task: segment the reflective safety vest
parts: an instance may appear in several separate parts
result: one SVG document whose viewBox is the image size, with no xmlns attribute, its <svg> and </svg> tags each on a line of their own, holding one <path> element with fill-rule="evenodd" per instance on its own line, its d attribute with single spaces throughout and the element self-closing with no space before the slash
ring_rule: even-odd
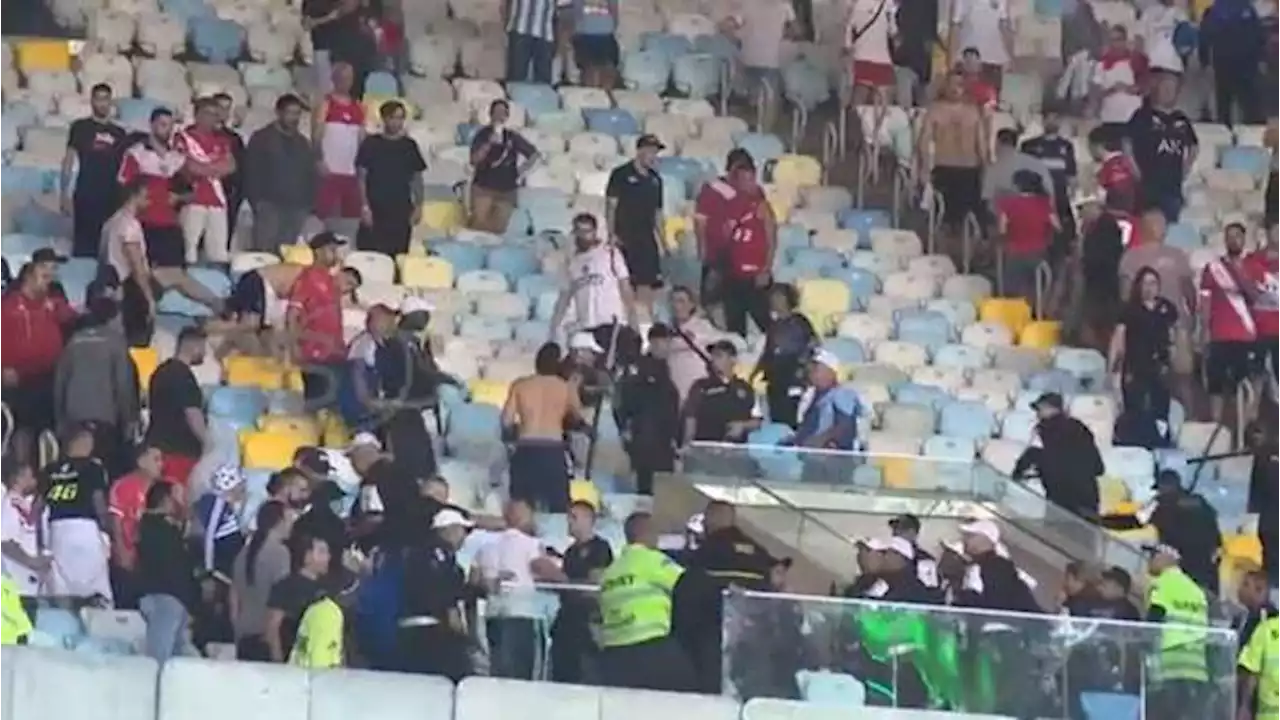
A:
<svg viewBox="0 0 1280 720">
<path fill-rule="evenodd" d="M 669 635 L 672 619 L 672 591 L 685 570 L 662 552 L 637 544 L 632 544 L 624 548 L 620 555 L 604 572 L 600 582 L 599 603 L 602 619 L 600 642 L 603 648 L 635 645 Z"/>
<path fill-rule="evenodd" d="M 1257 625 L 1239 656 L 1238 665 L 1248 672 L 1257 676 L 1256 696 L 1258 705 L 1256 719 L 1261 720 L 1277 720 L 1280 716 L 1280 638 L 1280 617 L 1272 616 Z"/>
<path fill-rule="evenodd" d="M 1206 593 L 1180 568 L 1168 568 L 1157 577 L 1152 585 L 1150 605 L 1164 607 L 1165 613 L 1155 673 L 1157 680 L 1185 680 L 1207 682 L 1208 676 L 1206 653 L 1206 631 L 1186 626 L 1196 626 L 1207 628 L 1209 623 Z"/>
<path fill-rule="evenodd" d="M 315 669 L 341 667 L 343 663 L 343 649 L 344 619 L 342 610 L 336 602 L 327 597 L 311 604 L 304 613 L 300 622 L 296 640 L 289 657 L 289 664 L 301 667 Z"/>
<path fill-rule="evenodd" d="M 0 626 L 0 645 L 15 645 L 28 636 L 34 627 L 21 602 L 21 597 L 16 586 L 8 576 L 0 580 Z"/>
</svg>

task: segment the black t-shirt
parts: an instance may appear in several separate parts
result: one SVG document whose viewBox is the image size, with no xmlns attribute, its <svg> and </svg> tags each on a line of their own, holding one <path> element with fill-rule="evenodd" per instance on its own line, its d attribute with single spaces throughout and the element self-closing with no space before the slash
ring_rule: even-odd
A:
<svg viewBox="0 0 1280 720">
<path fill-rule="evenodd" d="M 94 199 L 114 198 L 118 171 L 127 135 L 124 129 L 112 122 L 102 122 L 93 118 L 82 118 L 73 122 L 68 133 L 68 147 L 75 151 L 79 165 L 75 188 L 76 194 L 88 193 L 98 197 Z"/>
<path fill-rule="evenodd" d="M 186 416 L 186 410 L 192 408 L 203 409 L 204 398 L 196 379 L 188 366 L 176 358 L 170 358 L 159 365 L 152 376 L 149 391 L 150 422 L 147 440 L 163 452 L 177 454 L 189 457 L 199 457 L 202 453 L 202 443 L 189 426 Z"/>
<path fill-rule="evenodd" d="M 518 181 L 518 168 L 521 158 L 531 157 L 537 154 L 537 149 L 520 134 L 510 129 L 504 129 L 499 144 L 489 149 L 475 169 L 473 184 L 486 189 L 501 192 L 508 192 L 516 190 Z M 473 138 L 471 146 L 473 153 L 488 143 L 494 132 L 493 126 L 486 126 L 479 129 Z"/>
<path fill-rule="evenodd" d="M 1142 303 L 1128 303 L 1122 311 L 1120 322 L 1125 328 L 1124 360 L 1126 369 L 1161 367 L 1169 365 L 1172 339 L 1171 332 L 1177 321 L 1178 313 L 1174 305 L 1164 298 L 1157 298 L 1153 306 L 1149 307 Z"/>
<path fill-rule="evenodd" d="M 287 656 L 294 645 L 302 616 L 308 607 L 325 596 L 325 587 L 323 583 L 294 572 L 273 585 L 268 594 L 267 608 L 283 612 L 284 616 L 280 631 L 281 646 Z"/>
<path fill-rule="evenodd" d="M 755 404 L 754 391 L 746 382 L 736 377 L 725 380 L 714 377 L 698 379 L 690 390 L 689 399 L 686 403 L 686 410 L 695 420 L 694 441 L 722 442 L 728 440 L 726 434 L 730 422 L 750 420 Z"/>
<path fill-rule="evenodd" d="M 1131 141 L 1135 161 L 1141 173 L 1143 185 L 1149 192 L 1181 192 L 1184 176 L 1184 156 L 1199 143 L 1191 121 L 1181 110 L 1176 109 L 1166 112 L 1155 108 L 1149 103 L 1144 103 L 1133 115 L 1128 124 L 1127 134 Z"/>
<path fill-rule="evenodd" d="M 633 161 L 616 167 L 610 174 L 606 192 L 606 197 L 617 201 L 613 233 L 625 241 L 646 242 L 652 243 L 656 224 L 656 213 L 662 208 L 663 184 L 660 174 L 655 169 L 643 170 Z"/>
<path fill-rule="evenodd" d="M 1048 168 L 1054 181 L 1055 190 L 1061 198 L 1066 196 L 1069 180 L 1077 176 L 1077 168 L 1073 144 L 1063 137 L 1042 135 L 1023 142 L 1021 148 L 1022 152 L 1042 160 Z"/>
<path fill-rule="evenodd" d="M 401 618 L 424 616 L 444 621 L 447 613 L 466 597 L 466 581 L 453 550 L 434 537 L 404 549 L 404 570 Z"/>
<path fill-rule="evenodd" d="M 105 468 L 98 460 L 91 458 L 63 458 L 43 468 L 39 475 L 39 487 L 48 508 L 50 522 L 65 519 L 86 519 L 97 520 L 98 515 L 93 500 L 95 493 L 106 493 L 109 481 Z"/>
<path fill-rule="evenodd" d="M 313 28 L 310 32 L 314 50 L 327 50 L 339 53 L 349 53 L 358 42 L 361 31 L 359 12 L 354 12 Z M 303 0 L 302 12 L 305 17 L 315 19 L 325 16 L 342 6 L 342 0 Z"/>
<path fill-rule="evenodd" d="M 613 561 L 614 557 L 609 543 L 597 535 L 586 541 L 580 542 L 576 541 L 565 551 L 563 559 L 563 570 L 568 580 L 575 583 L 589 583 L 591 571 L 606 569 Z M 561 618 L 571 618 L 575 621 L 587 622 L 592 605 L 592 598 L 577 592 L 565 591 L 561 598 Z"/>
<path fill-rule="evenodd" d="M 356 167 L 366 172 L 366 196 L 372 209 L 390 212 L 410 213 L 412 209 L 411 180 L 426 169 L 426 163 L 416 142 L 411 137 L 403 136 L 393 138 L 381 134 L 369 136 L 360 144 L 356 160 Z"/>
</svg>

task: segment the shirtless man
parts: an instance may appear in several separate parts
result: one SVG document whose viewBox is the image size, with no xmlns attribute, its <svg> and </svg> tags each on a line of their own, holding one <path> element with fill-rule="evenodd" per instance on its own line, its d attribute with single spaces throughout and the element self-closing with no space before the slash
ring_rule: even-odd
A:
<svg viewBox="0 0 1280 720">
<path fill-rule="evenodd" d="M 503 435 L 516 439 L 510 462 L 510 495 L 512 499 L 524 499 L 544 511 L 562 513 L 567 511 L 569 500 L 568 488 L 570 476 L 564 432 L 567 427 L 585 427 L 578 393 L 560 374 L 562 360 L 560 347 L 554 343 L 545 343 L 535 355 L 535 374 L 518 379 L 512 385 L 502 412 Z"/>
<path fill-rule="evenodd" d="M 988 157 L 987 129 L 983 111 L 966 97 L 965 76 L 956 70 L 947 76 L 938 98 L 929 106 L 921 127 L 921 136 L 916 145 L 918 151 L 917 178 L 931 178 L 934 190 L 941 195 L 943 203 L 943 220 L 952 232 L 960 233 L 967 217 L 972 214 L 980 223 L 985 213 L 982 204 L 982 172 Z"/>
</svg>

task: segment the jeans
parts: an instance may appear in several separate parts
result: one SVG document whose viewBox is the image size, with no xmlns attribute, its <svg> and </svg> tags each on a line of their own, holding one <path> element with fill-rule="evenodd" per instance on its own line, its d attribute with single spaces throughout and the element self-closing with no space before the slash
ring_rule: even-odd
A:
<svg viewBox="0 0 1280 720">
<path fill-rule="evenodd" d="M 535 620 L 527 618 L 499 618 L 491 617 L 486 622 L 486 634 L 489 646 L 490 658 L 490 674 L 494 677 L 527 680 L 533 680 L 541 642 Z"/>
<path fill-rule="evenodd" d="M 508 82 L 520 82 L 527 81 L 544 84 L 550 84 L 552 80 L 552 66 L 554 54 L 554 45 L 552 41 L 515 32 L 508 33 L 506 78 Z"/>
<path fill-rule="evenodd" d="M 164 594 L 150 594 L 142 597 L 139 602 L 139 608 L 147 626 L 145 639 L 147 655 L 161 663 L 176 655 L 181 655 L 186 643 L 185 636 L 190 617 L 184 605 L 175 596 Z"/>
</svg>

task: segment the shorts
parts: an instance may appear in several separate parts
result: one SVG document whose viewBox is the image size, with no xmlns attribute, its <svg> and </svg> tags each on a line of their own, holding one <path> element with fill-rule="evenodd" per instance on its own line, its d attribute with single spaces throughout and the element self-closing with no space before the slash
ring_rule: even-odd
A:
<svg viewBox="0 0 1280 720">
<path fill-rule="evenodd" d="M 177 484 L 185 489 L 192 473 L 200 458 L 169 452 L 163 452 L 162 459 L 161 473 L 162 477 Z"/>
<path fill-rule="evenodd" d="M 615 36 L 611 34 L 578 34 L 573 36 L 572 43 L 575 62 L 581 70 L 592 67 L 617 67 L 620 63 L 620 50 Z"/>
<path fill-rule="evenodd" d="M 621 246 L 622 254 L 627 266 L 630 282 L 633 288 L 661 288 L 664 284 L 660 256 L 651 235 L 644 239 L 634 239 L 622 238 Z"/>
<path fill-rule="evenodd" d="M 1206 359 L 1207 365 L 1207 388 L 1210 395 L 1219 396 L 1233 394 L 1242 382 L 1252 374 L 1255 367 L 1254 354 L 1256 343 L 1239 341 L 1213 341 L 1209 343 Z"/>
<path fill-rule="evenodd" d="M 317 192 L 315 212 L 320 219 L 346 218 L 360 218 L 362 213 L 362 203 L 358 179 L 353 175 L 326 175 L 320 178 Z"/>
<path fill-rule="evenodd" d="M 521 439 L 516 444 L 510 459 L 510 498 L 527 500 L 536 510 L 555 513 L 566 512 L 569 502 L 569 484 L 571 479 L 566 444 L 560 440 Z"/>
<path fill-rule="evenodd" d="M 981 222 L 984 212 L 984 206 L 982 198 L 982 172 L 981 168 L 937 166 L 932 170 L 932 182 L 935 191 L 941 195 L 943 202 L 943 221 L 954 229 L 959 229 L 967 216 L 972 215 Z"/>
<path fill-rule="evenodd" d="M 54 520 L 49 523 L 49 544 L 53 558 L 53 564 L 47 580 L 48 594 L 54 597 L 90 598 L 100 596 L 111 602 L 113 597 L 109 568 L 109 546 L 96 520 L 76 517 Z"/>
<path fill-rule="evenodd" d="M 896 86 L 896 78 L 893 64 L 855 60 L 852 65 L 853 79 L 854 86 L 872 87 L 879 88 Z"/>
<path fill-rule="evenodd" d="M 186 267 L 185 246 L 185 238 L 181 225 L 163 226 L 150 226 L 144 225 L 143 230 L 148 261 L 152 268 L 182 268 Z"/>
</svg>

